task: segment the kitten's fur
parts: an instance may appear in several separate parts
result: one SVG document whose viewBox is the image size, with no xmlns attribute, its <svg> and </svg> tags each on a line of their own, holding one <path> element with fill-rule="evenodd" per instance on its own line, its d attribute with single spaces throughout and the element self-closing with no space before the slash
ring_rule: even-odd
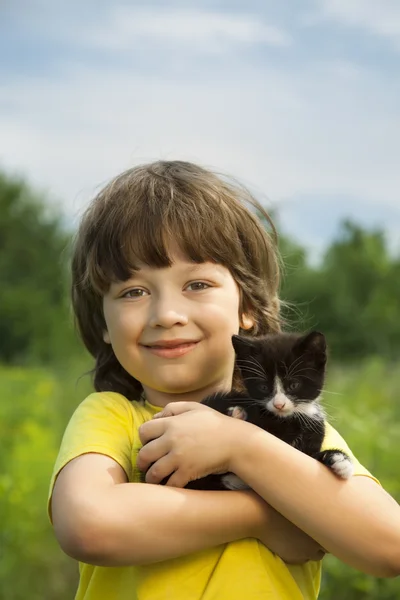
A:
<svg viewBox="0 0 400 600">
<path fill-rule="evenodd" d="M 271 334 L 256 338 L 233 336 L 232 342 L 236 352 L 236 360 L 248 394 L 234 391 L 227 393 L 217 393 L 205 398 L 202 402 L 222 413 L 237 418 L 242 418 L 260 427 L 301 451 L 315 458 L 333 470 L 340 478 L 347 479 L 352 475 L 353 467 L 351 459 L 340 450 L 328 450 L 321 452 L 321 446 L 325 435 L 324 412 L 318 401 L 324 384 L 327 357 L 325 338 L 322 333 L 314 331 L 305 335 L 285 333 Z M 247 487 L 236 475 L 230 473 L 222 475 L 214 474 L 191 482 L 185 487 L 193 489 L 239 489 Z"/>
</svg>

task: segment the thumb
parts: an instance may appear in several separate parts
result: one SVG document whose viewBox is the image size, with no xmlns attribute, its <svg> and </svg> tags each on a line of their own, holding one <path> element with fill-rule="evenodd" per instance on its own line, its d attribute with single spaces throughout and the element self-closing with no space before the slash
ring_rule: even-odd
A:
<svg viewBox="0 0 400 600">
<path fill-rule="evenodd" d="M 193 410 L 201 408 L 207 408 L 201 404 L 196 402 L 184 401 L 177 402 L 173 402 L 166 405 L 161 412 L 158 413 L 153 416 L 153 419 L 174 416 Z"/>
</svg>

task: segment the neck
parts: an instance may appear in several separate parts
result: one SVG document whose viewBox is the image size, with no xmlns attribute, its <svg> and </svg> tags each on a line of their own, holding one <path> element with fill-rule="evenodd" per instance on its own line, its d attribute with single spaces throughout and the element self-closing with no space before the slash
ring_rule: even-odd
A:
<svg viewBox="0 0 400 600">
<path fill-rule="evenodd" d="M 165 392 L 157 390 L 144 386 L 144 396 L 150 404 L 160 407 L 163 407 L 170 403 L 183 401 L 188 402 L 200 402 L 208 396 L 216 392 L 226 391 L 230 391 L 232 387 L 232 378 L 227 378 L 226 380 L 214 383 L 199 389 L 185 392 L 173 393 Z"/>
</svg>

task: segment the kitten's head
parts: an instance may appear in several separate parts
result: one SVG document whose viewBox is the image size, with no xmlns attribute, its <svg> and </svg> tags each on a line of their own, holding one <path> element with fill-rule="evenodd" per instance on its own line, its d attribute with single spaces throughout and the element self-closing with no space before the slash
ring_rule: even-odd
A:
<svg viewBox="0 0 400 600">
<path fill-rule="evenodd" d="M 324 382 L 327 357 L 325 336 L 321 333 L 314 331 L 305 335 L 292 334 L 288 333 L 272 334 L 256 338 L 233 335 L 232 341 L 236 354 L 236 360 L 249 396 L 272 413 L 280 417 L 287 417 L 301 413 L 312 417 L 316 412 L 315 403 L 319 398 Z"/>
</svg>

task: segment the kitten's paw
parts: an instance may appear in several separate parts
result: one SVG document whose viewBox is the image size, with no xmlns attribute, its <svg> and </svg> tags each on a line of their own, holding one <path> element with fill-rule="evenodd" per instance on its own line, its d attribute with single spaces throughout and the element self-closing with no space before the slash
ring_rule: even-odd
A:
<svg viewBox="0 0 400 600">
<path fill-rule="evenodd" d="M 245 410 L 242 407 L 238 406 L 232 406 L 227 409 L 227 412 L 228 416 L 239 419 L 243 420 L 247 420 L 247 414 Z"/>
<path fill-rule="evenodd" d="M 336 475 L 343 479 L 349 479 L 353 474 L 354 470 L 354 466 L 352 460 L 343 452 L 339 450 L 328 450 L 321 453 L 319 459 L 324 464 L 333 470 Z"/>
<path fill-rule="evenodd" d="M 242 481 L 239 477 L 232 473 L 227 473 L 229 474 L 223 475 L 221 479 L 223 484 L 226 489 L 235 490 L 249 489 L 249 486 Z"/>
<path fill-rule="evenodd" d="M 332 457 L 332 462 L 330 466 L 334 473 L 343 479 L 349 479 L 353 475 L 354 469 L 353 463 L 349 457 L 340 451 L 339 453 L 335 453 Z"/>
</svg>

